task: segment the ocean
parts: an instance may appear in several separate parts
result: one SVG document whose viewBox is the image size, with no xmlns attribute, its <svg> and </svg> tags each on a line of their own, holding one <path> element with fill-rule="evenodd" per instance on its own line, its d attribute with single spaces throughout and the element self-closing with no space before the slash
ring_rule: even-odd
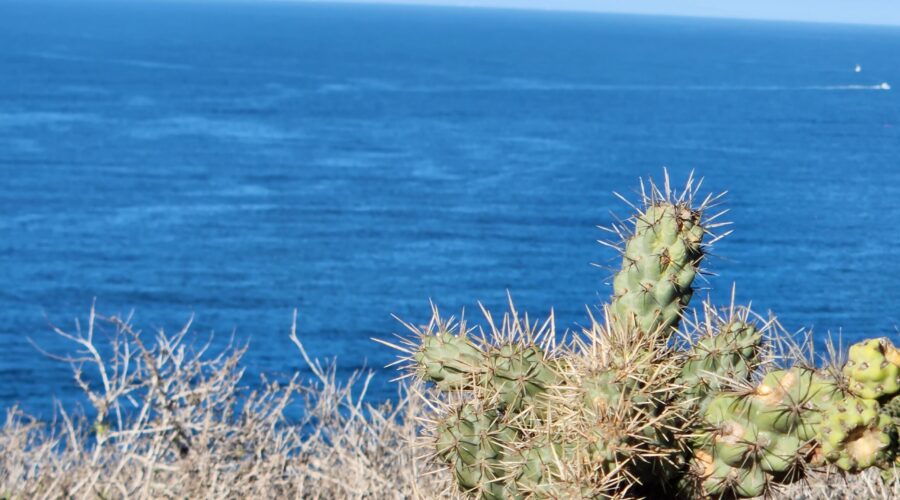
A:
<svg viewBox="0 0 900 500">
<path fill-rule="evenodd" d="M 193 316 L 196 343 L 248 342 L 246 383 L 253 385 L 261 372 L 277 378 L 305 368 L 288 338 L 293 308 L 299 309 L 298 335 L 315 358 L 337 358 L 340 377 L 360 368 L 377 371 L 369 396 L 377 401 L 394 395 L 393 369 L 383 369 L 397 354 L 371 340 L 405 331 L 392 314 L 416 324 L 428 321 L 431 300 L 445 313 L 477 318 L 479 301 L 499 315 L 510 292 L 519 309 L 538 319 L 554 311 L 559 331 L 585 324 L 586 306 L 600 305 L 610 294 L 609 271 L 593 265 L 614 265 L 615 254 L 595 242 L 605 234 L 597 228 L 629 213 L 614 191 L 633 198 L 640 177 L 661 178 L 664 166 L 678 184 L 692 171 L 705 179 L 702 192 L 723 192 L 734 232 L 716 245 L 706 265 L 712 274 L 697 294 L 726 305 L 736 282 L 736 301 L 777 313 L 787 331 L 812 330 L 820 343 L 831 332 L 848 342 L 864 336 L 896 335 L 900 317 L 900 151 L 900 28 L 497 10 L 245 2 L 42 2 L 12 0 L 0 4 L 0 405 L 48 416 L 54 401 L 82 403 L 67 365 L 41 355 L 32 343 L 58 355 L 75 349 L 52 333 L 52 325 L 74 330 L 76 317 L 84 324 L 93 301 L 103 315 L 129 315 L 144 332 L 176 330 Z"/>
</svg>

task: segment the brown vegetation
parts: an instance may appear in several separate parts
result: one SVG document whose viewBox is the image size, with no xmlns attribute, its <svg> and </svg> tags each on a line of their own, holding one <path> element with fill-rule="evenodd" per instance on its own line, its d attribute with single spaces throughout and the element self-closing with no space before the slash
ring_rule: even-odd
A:
<svg viewBox="0 0 900 500">
<path fill-rule="evenodd" d="M 395 402 L 372 406 L 363 401 L 371 376 L 356 374 L 346 381 L 336 380 L 334 365 L 310 359 L 296 334 L 296 316 L 290 336 L 315 377 L 312 382 L 303 382 L 298 374 L 285 383 L 263 380 L 252 390 L 242 379 L 240 360 L 247 348 L 233 345 L 213 354 L 208 344 L 192 348 L 190 324 L 173 334 L 160 331 L 150 334 L 136 330 L 129 318 L 101 317 L 92 309 L 87 323 L 71 332 L 56 328 L 56 333 L 73 344 L 72 355 L 54 358 L 70 364 L 74 379 L 94 408 L 90 419 L 59 405 L 53 422 L 40 422 L 12 407 L 0 431 L 0 499 L 78 498 L 446 498 L 451 490 L 445 474 L 429 474 L 428 453 L 411 445 L 431 411 L 416 395 L 419 389 L 403 386 Z M 820 477 L 808 484 L 794 485 L 782 493 L 785 498 L 900 498 L 900 489 L 885 487 L 876 471 L 846 479 L 840 476 Z M 292 405 L 301 405 L 302 419 L 289 423 L 284 411 Z M 110 339 L 103 349 L 96 343 L 99 338 Z"/>
</svg>

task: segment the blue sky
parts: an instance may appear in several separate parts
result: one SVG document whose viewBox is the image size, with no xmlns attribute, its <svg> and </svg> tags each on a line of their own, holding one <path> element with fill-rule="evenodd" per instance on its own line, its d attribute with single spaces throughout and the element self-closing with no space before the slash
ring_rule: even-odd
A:
<svg viewBox="0 0 900 500">
<path fill-rule="evenodd" d="M 758 19 L 900 25 L 900 0 L 336 0 L 343 2 L 448 5 L 475 7 L 492 7 L 591 11 L 627 13 Z"/>
</svg>

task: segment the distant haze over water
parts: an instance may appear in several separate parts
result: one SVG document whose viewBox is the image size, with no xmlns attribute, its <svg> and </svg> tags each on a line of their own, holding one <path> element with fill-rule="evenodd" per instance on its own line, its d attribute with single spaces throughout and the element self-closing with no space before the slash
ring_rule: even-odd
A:
<svg viewBox="0 0 900 500">
<path fill-rule="evenodd" d="M 615 264 L 615 255 L 594 242 L 604 234 L 595 227 L 629 211 L 611 192 L 634 193 L 640 176 L 660 177 L 664 165 L 680 184 L 694 168 L 708 193 L 724 190 L 735 232 L 718 245 L 708 263 L 713 298 L 724 306 L 736 281 L 738 301 L 777 312 L 786 328 L 814 327 L 818 339 L 842 330 L 847 341 L 863 336 L 895 335 L 900 319 L 900 133 L 900 97 L 881 83 L 900 87 L 900 29 L 888 28 L 435 8 L 278 4 L 7 2 L 0 4 L 0 336 L 0 402 L 6 407 L 19 400 L 30 411 L 49 415 L 53 396 L 68 401 L 77 393 L 67 367 L 39 356 L 26 337 L 56 353 L 68 348 L 52 335 L 49 322 L 68 328 L 88 313 L 93 297 L 104 314 L 134 314 L 143 330 L 176 329 L 194 314 L 198 344 L 214 331 L 216 345 L 249 340 L 247 382 L 264 372 L 282 377 L 303 365 L 287 336 L 293 307 L 299 308 L 299 334 L 314 357 L 336 356 L 343 374 L 365 366 L 379 370 L 372 397 L 388 398 L 395 390 L 382 369 L 396 354 L 368 339 L 403 331 L 391 313 L 415 323 L 428 320 L 430 298 L 446 313 L 478 318 L 477 300 L 501 315 L 509 289 L 519 309 L 539 318 L 554 309 L 560 331 L 585 323 L 585 305 L 598 305 L 610 295 L 609 272 L 589 264 Z"/>
</svg>

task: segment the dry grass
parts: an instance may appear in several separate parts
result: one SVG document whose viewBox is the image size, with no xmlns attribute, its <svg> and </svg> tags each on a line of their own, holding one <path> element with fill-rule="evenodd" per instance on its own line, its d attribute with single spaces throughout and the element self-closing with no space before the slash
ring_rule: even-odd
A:
<svg viewBox="0 0 900 500">
<path fill-rule="evenodd" d="M 892 485 L 885 484 L 881 477 L 881 471 L 874 469 L 870 469 L 860 474 L 844 476 L 837 474 L 822 474 L 810 477 L 805 482 L 792 485 L 779 492 L 777 498 L 788 500 L 816 500 L 820 499 L 837 500 L 849 499 L 856 500 L 887 500 L 900 498 L 900 483 L 894 481 Z"/>
<path fill-rule="evenodd" d="M 306 383 L 297 375 L 282 384 L 264 380 L 252 390 L 243 383 L 240 362 L 246 348 L 232 345 L 219 352 L 211 352 L 209 344 L 194 346 L 188 323 L 181 331 L 144 333 L 134 327 L 129 318 L 103 317 L 93 311 L 83 328 L 77 322 L 73 332 L 56 329 L 57 334 L 73 344 L 72 355 L 54 358 L 71 365 L 75 383 L 83 390 L 93 409 L 89 418 L 58 405 L 54 421 L 43 423 L 10 408 L 0 432 L 0 499 L 81 498 L 101 499 L 126 498 L 440 498 L 451 497 L 447 474 L 436 474 L 413 443 L 432 410 L 410 394 L 419 394 L 418 388 L 404 388 L 394 403 L 372 406 L 363 401 L 370 377 L 359 373 L 344 381 L 336 380 L 334 364 L 322 364 L 308 357 L 296 333 L 296 316 L 290 336 L 315 378 Z M 900 498 L 900 488 L 886 489 L 876 470 L 855 477 L 820 477 L 806 485 L 793 485 L 778 496 L 795 499 L 830 498 Z M 301 405 L 301 420 L 290 422 L 284 414 L 294 405 Z"/>
<path fill-rule="evenodd" d="M 363 402 L 369 377 L 358 374 L 345 381 L 336 380 L 334 367 L 309 359 L 293 328 L 290 336 L 316 377 L 313 382 L 301 383 L 298 375 L 281 384 L 264 380 L 255 391 L 242 385 L 241 358 L 246 349 L 231 345 L 219 353 L 210 353 L 209 345 L 192 348 L 188 325 L 177 333 L 145 334 L 135 329 L 128 319 L 100 317 L 92 310 L 84 329 L 77 324 L 74 334 L 57 328 L 56 333 L 73 344 L 73 355 L 55 358 L 70 364 L 76 384 L 84 391 L 93 409 L 90 420 L 58 406 L 54 422 L 38 422 L 14 408 L 8 411 L 0 435 L 0 498 L 30 499 L 49 498 L 392 498 L 433 497 L 445 487 L 438 476 L 422 474 L 424 465 L 407 445 L 418 433 L 412 415 L 424 413 L 418 402 L 402 393 L 395 403 L 373 407 Z M 303 416 L 299 422 L 287 422 L 285 408 L 300 404 Z M 108 339 L 108 345 L 96 345 L 99 338 Z"/>
</svg>

